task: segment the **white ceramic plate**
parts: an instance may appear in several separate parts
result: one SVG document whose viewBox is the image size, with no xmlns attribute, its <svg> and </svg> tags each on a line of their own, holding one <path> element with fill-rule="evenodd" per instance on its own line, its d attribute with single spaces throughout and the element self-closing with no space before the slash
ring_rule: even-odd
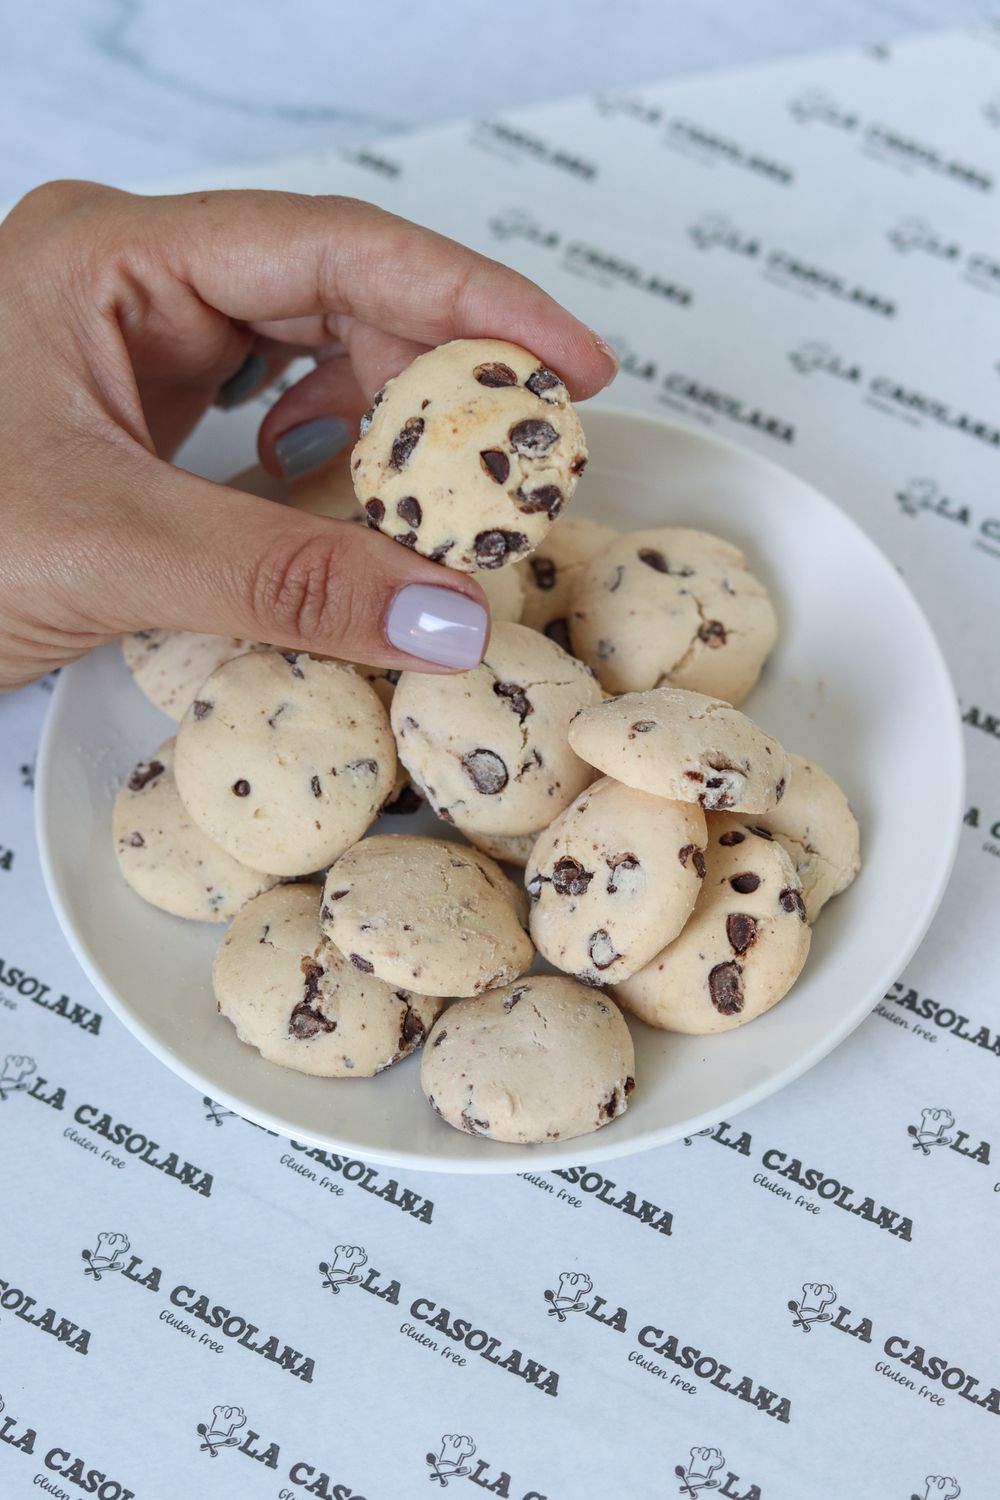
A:
<svg viewBox="0 0 1000 1500">
<path fill-rule="evenodd" d="M 757 456 L 659 420 L 595 408 L 585 417 L 591 460 L 575 509 L 627 529 L 666 523 L 715 531 L 742 547 L 774 596 L 781 623 L 779 644 L 745 710 L 790 748 L 820 762 L 846 790 L 861 824 L 864 867 L 853 887 L 827 907 L 816 928 L 808 965 L 791 995 L 760 1020 L 713 1039 L 667 1034 L 634 1022 L 637 1086 L 627 1114 L 595 1135 L 538 1148 L 501 1145 L 454 1131 L 429 1110 L 419 1089 L 419 1058 L 411 1059 L 376 1080 L 323 1081 L 267 1064 L 216 1014 L 209 971 L 222 928 L 175 919 L 145 904 L 120 879 L 109 833 L 113 796 L 123 776 L 173 731 L 171 725 L 133 686 L 116 645 L 104 648 L 64 671 L 54 696 L 40 753 L 37 808 L 42 862 L 51 899 L 68 940 L 99 993 L 149 1050 L 201 1092 L 283 1135 L 374 1161 L 449 1171 L 501 1172 L 604 1159 L 662 1144 L 735 1114 L 787 1084 L 823 1058 L 864 1019 L 915 950 L 939 903 L 954 859 L 963 805 L 963 768 L 955 694 L 931 629 L 896 571 L 848 516 L 803 481 Z M 429 815 L 384 820 L 391 832 L 444 831 Z"/>
</svg>

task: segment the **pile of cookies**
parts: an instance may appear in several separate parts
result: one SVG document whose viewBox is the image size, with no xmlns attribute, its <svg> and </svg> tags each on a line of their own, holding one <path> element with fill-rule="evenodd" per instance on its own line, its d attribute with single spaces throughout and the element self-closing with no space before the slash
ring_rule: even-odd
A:
<svg viewBox="0 0 1000 1500">
<path fill-rule="evenodd" d="M 706 1035 L 750 1022 L 788 993 L 808 956 L 812 921 L 859 869 L 858 830 L 843 793 L 820 768 L 787 751 L 735 707 L 752 688 L 778 633 L 772 602 L 737 548 L 705 532 L 665 527 L 627 533 L 562 514 L 587 460 L 583 434 L 563 383 L 524 349 L 495 341 L 457 341 L 420 357 L 377 395 L 351 459 L 301 483 L 293 503 L 318 513 L 360 520 L 441 563 L 476 573 L 489 595 L 495 624 L 482 664 L 460 675 L 397 673 L 242 641 L 147 630 L 124 640 L 125 657 L 140 688 L 180 726 L 121 786 L 114 809 L 114 843 L 125 880 L 147 901 L 182 918 L 227 923 L 212 975 L 219 1010 L 267 1061 L 324 1078 L 373 1077 L 423 1045 L 421 1083 L 430 1105 L 456 1129 L 521 1144 L 576 1136 L 601 1127 L 625 1111 L 635 1080 L 633 1041 L 619 1006 L 657 1027 Z M 442 838 L 369 831 L 382 814 L 407 814 L 426 803 L 440 821 Z M 537 954 L 560 974 L 531 972 Z"/>
</svg>

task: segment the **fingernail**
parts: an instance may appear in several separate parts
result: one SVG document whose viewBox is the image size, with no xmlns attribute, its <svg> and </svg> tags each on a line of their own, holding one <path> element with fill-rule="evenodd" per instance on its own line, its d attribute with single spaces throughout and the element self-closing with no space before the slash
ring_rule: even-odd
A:
<svg viewBox="0 0 1000 1500">
<path fill-rule="evenodd" d="M 229 409 L 241 403 L 264 381 L 268 368 L 267 360 L 259 354 L 251 353 L 237 371 L 219 387 L 216 398 L 216 405 L 223 409 Z"/>
<path fill-rule="evenodd" d="M 485 644 L 488 621 L 487 611 L 477 602 L 456 590 L 428 585 L 415 584 L 402 587 L 393 600 L 386 620 L 386 633 L 390 643 L 398 649 L 428 662 L 464 670 L 475 667 L 481 660 Z"/>
<path fill-rule="evenodd" d="M 620 362 L 617 354 L 613 346 L 606 340 L 594 329 L 589 329 L 592 335 L 598 348 L 605 354 L 614 367 L 614 374 L 616 375 L 620 368 Z"/>
<path fill-rule="evenodd" d="M 282 434 L 275 442 L 275 452 L 284 477 L 294 479 L 332 458 L 344 448 L 350 440 L 352 433 L 350 426 L 338 416 L 323 416 L 301 423 Z"/>
</svg>

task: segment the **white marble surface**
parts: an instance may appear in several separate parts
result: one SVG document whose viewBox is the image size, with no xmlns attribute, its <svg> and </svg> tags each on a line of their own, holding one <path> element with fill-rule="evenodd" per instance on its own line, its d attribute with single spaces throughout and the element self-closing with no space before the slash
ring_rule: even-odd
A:
<svg viewBox="0 0 1000 1500">
<path fill-rule="evenodd" d="M 0 202 L 9 202 L 40 181 L 60 176 L 88 177 L 127 186 L 213 166 L 246 164 L 289 153 L 349 144 L 451 117 L 477 115 L 570 95 L 835 48 L 871 45 L 927 30 L 986 23 L 996 8 L 992 0 L 615 0 L 506 0 L 494 6 L 483 0 L 365 0 L 142 0 L 32 0 L 6 12 L 0 62 Z"/>
</svg>

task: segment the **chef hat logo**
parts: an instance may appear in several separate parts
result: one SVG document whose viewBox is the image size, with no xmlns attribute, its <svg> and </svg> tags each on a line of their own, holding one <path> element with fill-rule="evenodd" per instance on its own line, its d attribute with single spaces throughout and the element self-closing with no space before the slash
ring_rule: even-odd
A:
<svg viewBox="0 0 1000 1500">
<path fill-rule="evenodd" d="M 93 1258 L 109 1265 L 117 1260 L 129 1250 L 131 1244 L 125 1233 L 104 1231 L 98 1234 L 96 1249 L 93 1254 Z"/>
<path fill-rule="evenodd" d="M 925 1493 L 921 1500 L 957 1500 L 961 1493 L 961 1489 L 956 1479 L 950 1476 L 927 1476 L 925 1480 Z"/>
<path fill-rule="evenodd" d="M 915 217 L 907 217 L 887 233 L 891 244 L 902 253 L 925 246 L 935 238 L 930 226 L 922 219 Z"/>
<path fill-rule="evenodd" d="M 334 1250 L 334 1257 L 331 1269 L 336 1272 L 345 1274 L 349 1276 L 354 1274 L 360 1266 L 366 1264 L 367 1260 L 366 1250 L 362 1246 L 344 1245 L 337 1245 Z"/>
<path fill-rule="evenodd" d="M 699 248 L 706 248 L 725 241 L 736 233 L 735 227 L 727 215 L 720 213 L 706 213 L 689 228 L 689 235 Z"/>
<path fill-rule="evenodd" d="M 439 1453 L 429 1452 L 424 1459 L 431 1471 L 428 1477 L 432 1482 L 436 1480 L 446 1489 L 449 1478 L 458 1478 L 469 1474 L 471 1470 L 467 1462 L 476 1453 L 476 1444 L 469 1435 L 447 1434 L 441 1438 Z"/>
<path fill-rule="evenodd" d="M 213 1418 L 208 1434 L 213 1438 L 230 1439 L 236 1430 L 243 1427 L 246 1423 L 246 1415 L 241 1407 L 227 1405 L 218 1405 L 213 1408 Z"/>
<path fill-rule="evenodd" d="M 688 1465 L 684 1477 L 689 1480 L 710 1481 L 713 1474 L 724 1465 L 725 1459 L 718 1447 L 696 1446 L 691 1448 Z"/>
<path fill-rule="evenodd" d="M 807 340 L 798 346 L 789 356 L 790 361 L 801 374 L 828 366 L 836 356 L 828 343 L 818 340 Z"/>
<path fill-rule="evenodd" d="M 927 508 L 936 503 L 939 493 L 939 487 L 933 479 L 922 477 L 910 478 L 902 489 L 898 492 L 896 498 L 904 512 L 915 516 L 919 510 Z"/>
<path fill-rule="evenodd" d="M 804 1283 L 802 1287 L 802 1296 L 800 1304 L 800 1309 L 803 1315 L 820 1315 L 826 1307 L 835 1300 L 835 1292 L 831 1284 L 817 1283 Z"/>
<path fill-rule="evenodd" d="M 577 1302 L 594 1288 L 590 1278 L 586 1273 L 578 1272 L 566 1272 L 559 1275 L 559 1299 L 568 1302 Z"/>
<path fill-rule="evenodd" d="M 919 1139 L 931 1139 L 942 1136 L 946 1130 L 951 1129 L 955 1123 L 953 1114 L 946 1108 L 926 1108 L 921 1111 L 921 1126 L 918 1132 Z"/>
<path fill-rule="evenodd" d="M 800 122 L 831 117 L 837 113 L 836 102 L 826 90 L 817 86 L 807 88 L 788 102 L 788 108 L 793 117 Z"/>
<path fill-rule="evenodd" d="M 30 1056 L 18 1054 L 8 1054 L 5 1059 L 2 1072 L 0 1076 L 0 1087 L 5 1085 L 12 1088 L 24 1088 L 24 1081 L 36 1068 L 35 1060 Z"/>
</svg>

